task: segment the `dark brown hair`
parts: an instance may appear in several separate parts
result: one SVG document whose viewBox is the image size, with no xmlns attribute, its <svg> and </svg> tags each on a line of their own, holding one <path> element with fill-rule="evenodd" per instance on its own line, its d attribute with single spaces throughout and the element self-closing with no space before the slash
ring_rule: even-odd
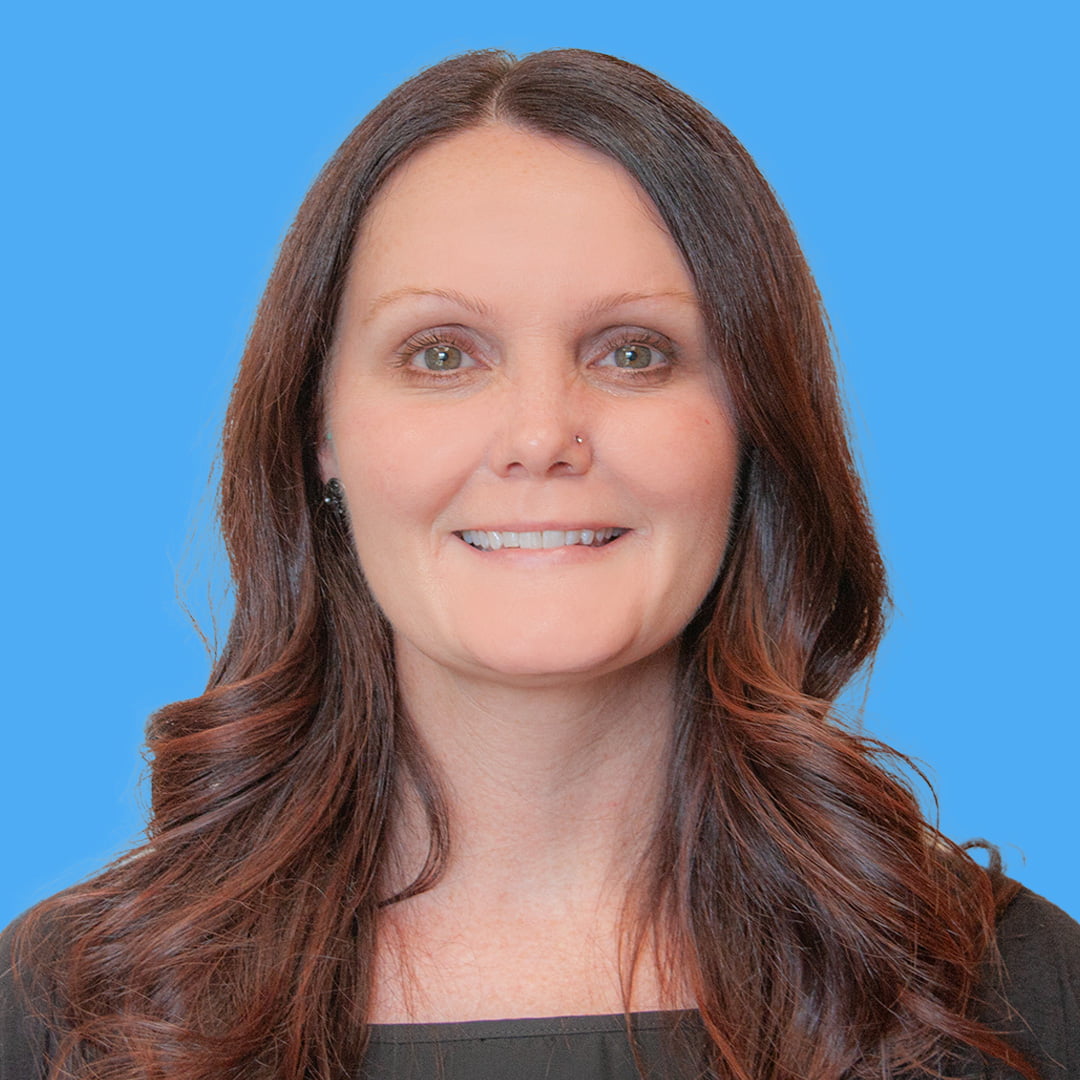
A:
<svg viewBox="0 0 1080 1080">
<path fill-rule="evenodd" d="M 925 822 L 891 751 L 847 728 L 834 714 L 835 696 L 871 658 L 883 631 L 885 574 L 848 444 L 820 299 L 784 211 L 743 148 L 709 112 L 656 76 L 611 56 L 561 49 L 516 59 L 498 51 L 476 52 L 440 63 L 396 89 L 350 135 L 311 189 L 281 249 L 247 346 L 225 424 L 220 512 L 235 583 L 235 618 L 204 695 L 163 708 L 151 721 L 152 811 L 147 844 L 94 879 L 40 907 L 25 926 L 57 1039 L 57 1076 L 330 1079 L 354 1075 L 363 1058 L 374 939 L 383 890 L 386 833 L 400 784 L 414 785 L 426 802 L 432 838 L 430 859 L 411 894 L 436 880 L 447 851 L 447 820 L 437 780 L 397 709 L 389 628 L 366 586 L 344 526 L 322 503 L 316 455 L 323 371 L 352 247 L 365 210 L 390 173 L 422 146 L 483 123 L 500 122 L 585 143 L 620 163 L 651 198 L 688 263 L 726 381 L 741 437 L 741 474 L 729 550 L 717 584 L 682 638 L 683 688 L 666 805 L 638 885 L 697 996 L 716 1076 L 746 1080 L 818 1080 L 890 1076 L 909 1066 L 939 1067 L 959 1044 L 1027 1066 L 970 1016 L 980 960 L 992 949 L 995 899 L 988 875 Z"/>
</svg>

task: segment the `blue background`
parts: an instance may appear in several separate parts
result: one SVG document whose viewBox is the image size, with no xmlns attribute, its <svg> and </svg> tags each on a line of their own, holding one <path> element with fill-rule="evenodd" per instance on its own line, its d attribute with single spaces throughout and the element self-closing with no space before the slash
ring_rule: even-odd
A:
<svg viewBox="0 0 1080 1080">
<path fill-rule="evenodd" d="M 834 320 L 857 441 L 899 605 L 866 702 L 869 728 L 930 766 L 947 834 L 997 841 L 1015 875 L 1080 917 L 1080 878 L 1074 864 L 1076 804 L 1074 456 L 1076 239 L 1065 4 L 968 2 L 647 4 L 558 2 L 522 5 L 269 3 L 123 3 L 25 5 L 9 19 L 4 98 L 12 107 L 6 186 L 7 497 L 2 559 L 8 586 L 0 924 L 37 899 L 93 871 L 139 831 L 142 723 L 154 707 L 201 691 L 206 654 L 176 600 L 177 582 L 201 621 L 221 580 L 208 479 L 228 386 L 278 241 L 317 169 L 361 116 L 403 78 L 449 54 L 490 45 L 523 52 L 569 44 L 614 53 L 653 69 L 700 99 L 739 135 L 776 187 L 798 229 Z"/>
</svg>

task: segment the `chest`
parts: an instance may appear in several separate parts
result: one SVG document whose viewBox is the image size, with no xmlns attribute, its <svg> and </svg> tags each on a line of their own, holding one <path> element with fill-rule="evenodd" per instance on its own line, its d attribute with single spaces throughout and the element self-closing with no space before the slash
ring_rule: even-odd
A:
<svg viewBox="0 0 1080 1080">
<path fill-rule="evenodd" d="M 630 967 L 628 958 L 620 965 L 621 942 L 617 920 L 578 920 L 554 918 L 510 918 L 492 912 L 487 918 L 437 918 L 387 924 L 377 947 L 372 1023 L 433 1023 L 527 1017 L 621 1014 L 626 1006 L 621 971 Z M 632 1011 L 650 1011 L 687 1004 L 665 1000 L 652 952 L 638 958 L 630 1002 Z"/>
</svg>

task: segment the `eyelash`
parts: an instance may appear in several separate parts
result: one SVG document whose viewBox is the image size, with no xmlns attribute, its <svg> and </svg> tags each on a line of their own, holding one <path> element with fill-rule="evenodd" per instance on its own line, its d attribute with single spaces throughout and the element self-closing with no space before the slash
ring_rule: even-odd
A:
<svg viewBox="0 0 1080 1080">
<path fill-rule="evenodd" d="M 413 366 L 412 361 L 426 348 L 450 345 L 471 356 L 475 347 L 470 338 L 455 328 L 441 328 L 423 332 L 409 339 L 395 354 L 395 366 L 407 371 L 411 377 L 435 383 L 451 381 L 470 369 L 441 373 L 428 369 Z M 644 345 L 658 352 L 666 362 L 660 365 L 643 368 L 618 368 L 614 365 L 603 365 L 621 372 L 621 377 L 644 379 L 666 373 L 678 362 L 677 348 L 667 338 L 642 328 L 635 328 L 631 331 L 615 332 L 600 344 L 602 358 L 606 358 L 612 351 L 632 345 Z"/>
</svg>

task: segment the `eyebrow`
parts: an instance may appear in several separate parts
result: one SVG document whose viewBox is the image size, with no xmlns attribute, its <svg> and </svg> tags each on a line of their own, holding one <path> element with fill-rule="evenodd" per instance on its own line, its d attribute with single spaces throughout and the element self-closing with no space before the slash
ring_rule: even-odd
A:
<svg viewBox="0 0 1080 1080">
<path fill-rule="evenodd" d="M 441 298 L 468 309 L 481 316 L 488 316 L 489 308 L 481 302 L 452 289 L 403 287 L 381 295 L 370 304 L 364 319 L 365 324 L 369 322 L 384 308 L 407 298 L 422 297 L 430 297 Z"/>
<path fill-rule="evenodd" d="M 420 297 L 432 297 L 444 299 L 484 317 L 490 315 L 490 308 L 481 301 L 452 289 L 422 288 L 408 286 L 380 295 L 369 305 L 363 324 L 370 323 L 381 310 L 404 299 Z M 674 299 L 685 304 L 698 307 L 698 299 L 694 294 L 679 290 L 656 292 L 622 292 L 599 298 L 588 306 L 582 314 L 589 319 L 629 303 L 660 299 Z"/>
</svg>

